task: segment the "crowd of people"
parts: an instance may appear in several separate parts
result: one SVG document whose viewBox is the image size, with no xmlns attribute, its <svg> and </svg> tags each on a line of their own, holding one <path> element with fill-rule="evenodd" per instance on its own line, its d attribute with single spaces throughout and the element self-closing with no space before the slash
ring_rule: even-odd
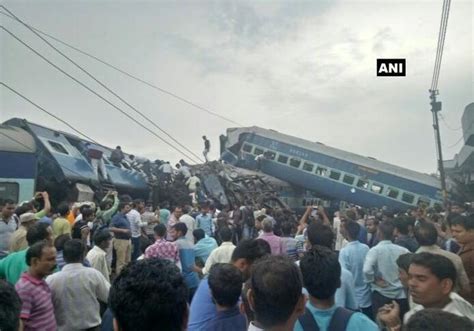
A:
<svg viewBox="0 0 474 331">
<path fill-rule="evenodd" d="M 141 330 L 214 330 L 218 331 L 269 330 L 322 330 L 335 331 L 350 330 L 474 330 L 474 216 L 463 204 L 454 204 L 445 210 L 421 207 L 396 214 L 386 210 L 368 210 L 352 207 L 329 214 L 324 208 L 309 206 L 299 218 L 289 211 L 243 205 L 217 209 L 213 203 L 205 200 L 188 205 L 169 206 L 165 201 L 155 208 L 142 200 L 110 191 L 98 205 L 92 202 L 50 204 L 48 192 L 39 192 L 31 201 L 18 204 L 11 200 L 0 200 L 0 330 L 66 330 Z"/>
</svg>

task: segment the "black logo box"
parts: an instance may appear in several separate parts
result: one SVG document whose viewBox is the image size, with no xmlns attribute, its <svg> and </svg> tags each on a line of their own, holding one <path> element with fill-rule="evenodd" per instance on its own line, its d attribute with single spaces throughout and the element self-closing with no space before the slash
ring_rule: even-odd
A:
<svg viewBox="0 0 474 331">
<path fill-rule="evenodd" d="M 376 72 L 377 76 L 406 76 L 406 59 L 377 59 L 377 63 Z"/>
</svg>

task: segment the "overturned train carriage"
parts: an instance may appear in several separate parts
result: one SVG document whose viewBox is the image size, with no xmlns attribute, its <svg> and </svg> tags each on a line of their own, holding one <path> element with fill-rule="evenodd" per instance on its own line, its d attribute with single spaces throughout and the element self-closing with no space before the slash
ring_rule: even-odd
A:
<svg viewBox="0 0 474 331">
<path fill-rule="evenodd" d="M 116 190 L 120 193 L 125 193 L 137 197 L 148 198 L 149 190 L 145 173 L 129 168 L 124 165 L 116 166 L 109 159 L 112 149 L 83 139 L 71 134 L 41 126 L 22 119 L 14 118 L 5 122 L 0 129 L 0 151 L 1 161 L 0 197 L 8 197 L 19 202 L 31 198 L 34 191 L 48 190 L 53 201 L 70 200 L 84 201 L 93 200 L 95 193 L 98 198 L 108 190 Z M 94 148 L 103 151 L 103 159 L 109 178 L 105 179 L 100 174 L 96 174 L 82 147 L 88 141 Z"/>
<path fill-rule="evenodd" d="M 257 127 L 233 128 L 227 130 L 227 135 L 220 136 L 221 144 L 221 158 L 224 162 L 248 169 L 254 169 L 258 168 L 265 173 L 297 186 L 316 193 L 321 197 L 335 201 L 347 202 L 366 207 L 385 207 L 392 210 L 402 210 L 422 204 L 431 207 L 437 204 L 442 204 L 442 196 L 438 178 L 366 157 L 327 146 L 318 142 L 315 143 L 287 135 L 278 132 Z M 264 157 L 255 158 L 260 155 Z"/>
</svg>

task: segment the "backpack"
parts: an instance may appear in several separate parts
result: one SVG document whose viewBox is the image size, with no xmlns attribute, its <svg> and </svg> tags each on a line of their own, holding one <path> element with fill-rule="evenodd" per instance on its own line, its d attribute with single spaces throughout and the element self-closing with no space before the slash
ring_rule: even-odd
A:
<svg viewBox="0 0 474 331">
<path fill-rule="evenodd" d="M 345 331 L 347 327 L 349 321 L 351 317 L 355 312 L 341 307 L 338 307 L 331 318 L 327 331 Z M 299 321 L 304 331 L 319 331 L 320 329 L 313 316 L 309 309 L 305 307 L 305 313 L 299 317 L 298 321 Z"/>
</svg>

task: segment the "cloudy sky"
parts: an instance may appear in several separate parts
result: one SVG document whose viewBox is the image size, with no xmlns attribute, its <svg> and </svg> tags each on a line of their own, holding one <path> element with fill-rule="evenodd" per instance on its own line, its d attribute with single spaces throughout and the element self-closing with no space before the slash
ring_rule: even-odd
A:
<svg viewBox="0 0 474 331">
<path fill-rule="evenodd" d="M 441 13 L 442 1 L 368 0 L 314 1 L 74 1 L 8 0 L 1 3 L 26 22 L 149 82 L 246 126 L 256 125 L 314 141 L 423 172 L 434 172 L 436 168 L 435 149 L 428 94 L 431 82 Z M 176 161 L 182 156 L 49 65 L 2 31 L 0 35 L 0 79 L 37 103 L 103 144 L 111 146 L 120 145 L 129 153 Z M 234 124 L 212 116 L 170 96 L 157 91 L 62 45 L 53 43 L 198 155 L 202 152 L 202 134 L 211 138 L 213 159 L 218 157 L 218 136 Z M 441 122 L 445 159 L 451 158 L 461 148 L 462 142 L 451 148 L 461 137 L 460 120 L 465 106 L 473 100 L 473 6 L 471 0 L 454 0 L 451 6 L 439 87 L 445 122 Z M 56 53 L 37 37 L 18 23 L 1 14 L 0 23 L 58 65 L 127 111 L 133 112 Z M 64 125 L 42 113 L 4 88 L 0 88 L 0 122 L 18 116 L 46 126 L 70 131 Z M 376 58 L 407 58 L 407 77 L 375 77 Z"/>
</svg>

